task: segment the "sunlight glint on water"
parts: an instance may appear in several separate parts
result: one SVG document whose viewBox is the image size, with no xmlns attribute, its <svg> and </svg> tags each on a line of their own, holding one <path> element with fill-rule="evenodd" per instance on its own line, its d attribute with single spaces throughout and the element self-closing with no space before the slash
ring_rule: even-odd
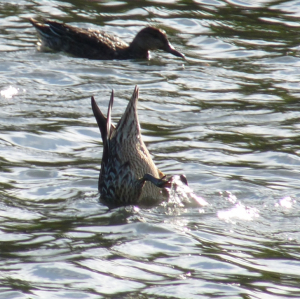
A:
<svg viewBox="0 0 300 299">
<path fill-rule="evenodd" d="M 0 122 L 1 199 L 0 204 L 0 298 L 237 298 L 300 298 L 299 243 L 300 116 L 299 95 L 299 3 L 292 1 L 279 2 L 271 1 L 176 1 L 135 2 L 63 1 L 0 1 L 0 52 Z M 189 189 L 182 185 L 182 194 L 205 200 L 208 204 L 200 207 L 197 203 L 182 206 L 174 186 L 171 190 L 175 202 L 147 209 L 132 207 L 109 210 L 99 203 L 97 188 L 102 152 L 101 137 L 90 106 L 90 97 L 94 95 L 101 110 L 106 113 L 111 90 L 117 90 L 113 113 L 115 124 L 124 111 L 135 85 L 141 89 L 138 110 L 144 140 L 157 166 L 167 175 L 186 175 Z M 99 61 L 75 58 L 61 53 L 37 52 L 37 36 L 28 19 L 32 18 L 49 18 L 78 26 L 104 29 L 130 42 L 142 26 L 153 25 L 165 30 L 173 46 L 186 55 L 186 61 L 161 51 L 152 51 L 150 60 Z"/>
</svg>

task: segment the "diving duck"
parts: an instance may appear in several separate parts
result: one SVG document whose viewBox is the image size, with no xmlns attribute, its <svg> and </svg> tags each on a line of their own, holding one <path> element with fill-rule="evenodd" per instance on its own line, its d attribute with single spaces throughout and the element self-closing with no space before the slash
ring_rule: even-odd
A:
<svg viewBox="0 0 300 299">
<path fill-rule="evenodd" d="M 114 98 L 114 92 L 112 91 L 108 107 L 107 117 L 105 117 L 97 105 L 93 96 L 91 102 L 93 112 L 100 130 L 103 143 L 103 152 L 98 187 L 100 194 L 100 199 L 103 203 L 112 208 L 119 206 L 136 204 L 147 205 L 155 204 L 161 202 L 164 198 L 162 189 L 169 184 L 164 175 L 155 165 L 142 139 L 137 111 L 137 105 L 139 93 L 138 87 L 136 86 L 132 96 L 124 113 L 116 126 L 111 123 L 111 114 Z"/>
<path fill-rule="evenodd" d="M 41 44 L 41 49 L 45 48 L 49 48 L 56 51 L 63 51 L 77 57 L 102 60 L 123 59 L 149 59 L 150 57 L 149 50 L 153 50 L 160 49 L 179 57 L 184 58 L 186 57 L 176 50 L 169 41 L 164 31 L 153 27 L 146 27 L 139 31 L 133 40 L 129 45 L 117 37 L 109 34 L 105 32 L 91 29 L 84 29 L 72 26 L 62 23 L 48 20 L 44 20 L 42 24 L 31 17 L 30 22 L 36 28 Z"/>
</svg>

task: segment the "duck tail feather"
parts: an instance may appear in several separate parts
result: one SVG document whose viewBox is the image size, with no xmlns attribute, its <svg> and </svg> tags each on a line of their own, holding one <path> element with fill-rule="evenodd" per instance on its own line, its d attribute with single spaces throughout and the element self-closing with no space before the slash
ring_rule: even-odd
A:
<svg viewBox="0 0 300 299">
<path fill-rule="evenodd" d="M 91 98 L 91 104 L 93 112 L 94 115 L 101 133 L 101 135 L 103 143 L 106 141 L 107 137 L 107 120 L 99 108 L 93 96 Z"/>
<path fill-rule="evenodd" d="M 111 113 L 113 105 L 114 97 L 114 92 L 112 89 L 112 91 L 108 107 L 107 118 L 106 129 L 107 133 L 107 142 L 109 142 L 108 140 L 109 140 L 112 134 L 111 125 L 112 127 L 111 117 Z"/>
</svg>

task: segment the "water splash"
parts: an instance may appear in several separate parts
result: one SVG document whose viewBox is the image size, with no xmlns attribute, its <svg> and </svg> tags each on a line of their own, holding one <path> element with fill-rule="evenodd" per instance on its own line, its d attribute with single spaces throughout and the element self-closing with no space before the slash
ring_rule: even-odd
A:
<svg viewBox="0 0 300 299">
<path fill-rule="evenodd" d="M 243 205 L 242 203 L 238 202 L 231 209 L 224 211 L 219 211 L 217 214 L 218 218 L 227 222 L 231 222 L 234 223 L 236 219 L 237 220 L 242 220 L 251 221 L 259 217 L 259 210 L 256 208 L 251 207 Z"/>
<path fill-rule="evenodd" d="M 288 209 L 293 207 L 293 204 L 297 203 L 296 202 L 296 200 L 293 200 L 290 196 L 286 196 L 282 198 L 275 204 L 275 207 L 280 207 L 280 206 L 284 208 L 288 208 Z"/>
<path fill-rule="evenodd" d="M 183 175 L 175 175 L 171 177 L 172 178 L 168 181 L 168 185 L 164 188 L 167 193 L 169 199 L 167 203 L 166 203 L 168 206 L 173 205 L 179 207 L 201 207 L 206 206 L 209 204 L 201 197 L 196 195 L 194 192 L 188 185 L 186 177 Z"/>
<path fill-rule="evenodd" d="M 12 86 L 10 86 L 6 88 L 1 90 L 0 93 L 2 97 L 9 99 L 13 98 L 14 96 L 18 94 L 19 90 L 16 88 Z"/>
</svg>

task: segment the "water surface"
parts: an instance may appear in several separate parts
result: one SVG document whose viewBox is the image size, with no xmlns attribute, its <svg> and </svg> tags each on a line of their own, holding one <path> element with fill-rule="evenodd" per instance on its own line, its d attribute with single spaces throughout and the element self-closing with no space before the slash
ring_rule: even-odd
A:
<svg viewBox="0 0 300 299">
<path fill-rule="evenodd" d="M 23 0 L 19 1 L 0 1 L 0 164 L 1 168 L 0 185 L 0 298 L 269 298 L 300 298 L 300 267 L 299 242 L 300 116 L 299 1 L 198 1 L 37 1 Z M 136 84 L 140 87 L 139 114 L 144 139 L 158 167 L 167 174 L 185 174 L 192 188 L 210 204 L 206 207 L 168 208 L 160 206 L 150 209 L 131 207 L 109 210 L 98 202 L 97 184 L 102 153 L 101 138 L 90 105 L 90 96 L 94 95 L 100 108 L 106 112 L 111 90 L 116 90 L 113 117 L 115 124 L 124 111 Z M 143 26 L 154 25 L 167 31 L 171 43 L 188 57 L 186 61 L 160 51 L 153 52 L 151 60 L 101 61 L 74 58 L 62 53 L 38 52 L 36 48 L 37 36 L 27 18 L 44 17 L 66 22 L 76 26 L 105 29 L 129 42 Z"/>
</svg>

